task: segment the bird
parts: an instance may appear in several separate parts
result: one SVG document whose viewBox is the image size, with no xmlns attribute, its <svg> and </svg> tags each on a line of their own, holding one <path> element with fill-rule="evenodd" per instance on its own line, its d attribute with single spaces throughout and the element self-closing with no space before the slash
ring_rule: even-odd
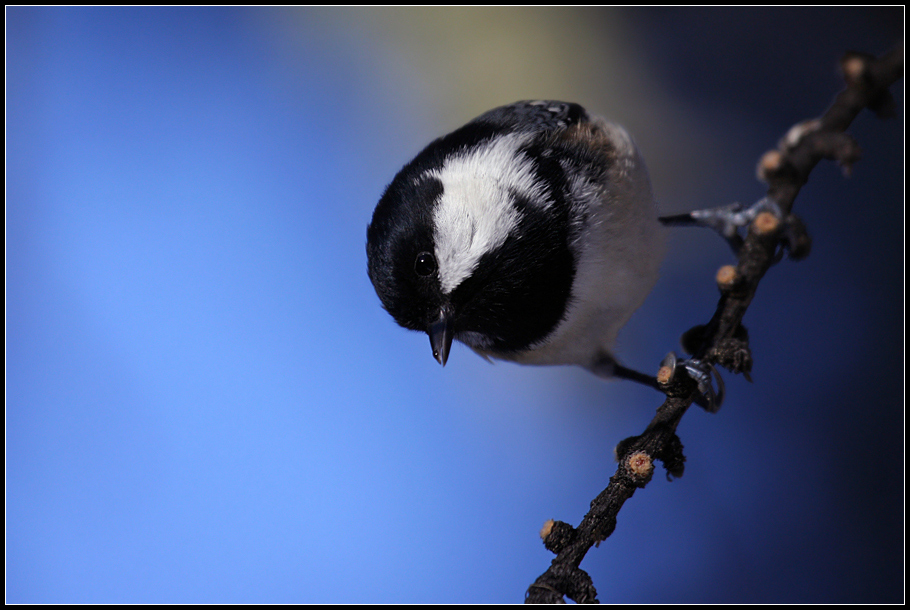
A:
<svg viewBox="0 0 910 610">
<path fill-rule="evenodd" d="M 614 353 L 618 333 L 655 286 L 666 250 L 665 236 L 643 157 L 627 130 L 569 101 L 528 100 L 491 109 L 456 130 L 431 142 L 398 172 L 382 193 L 367 229 L 367 272 L 383 307 L 401 327 L 428 334 L 434 358 L 445 367 L 454 341 L 459 341 L 484 358 L 530 365 L 577 365 L 602 378 L 624 378 L 657 387 L 655 378 L 621 365 Z M 712 390 L 710 369 L 697 361 L 685 361 L 707 398 L 700 403 L 714 411 L 722 398 Z"/>
</svg>

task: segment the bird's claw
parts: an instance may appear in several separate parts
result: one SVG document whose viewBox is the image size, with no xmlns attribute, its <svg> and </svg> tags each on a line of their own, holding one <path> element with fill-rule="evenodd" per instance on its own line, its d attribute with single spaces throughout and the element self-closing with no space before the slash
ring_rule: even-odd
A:
<svg viewBox="0 0 910 610">
<path fill-rule="evenodd" d="M 724 399 L 725 393 L 725 387 L 722 377 L 712 364 L 696 359 L 678 359 L 674 352 L 669 352 L 660 365 L 670 369 L 670 380 L 672 381 L 681 365 L 689 376 L 696 382 L 699 394 L 694 401 L 707 411 L 713 413 L 718 411 Z M 716 390 L 714 383 L 716 379 Z"/>
<path fill-rule="evenodd" d="M 734 251 L 738 253 L 744 241 L 737 231 L 741 228 L 748 226 L 757 215 L 762 212 L 770 212 L 778 218 L 782 218 L 782 213 L 778 205 L 771 198 L 765 197 L 747 208 L 739 202 L 713 208 L 693 211 L 688 213 L 672 216 L 664 216 L 659 219 L 663 224 L 673 226 L 702 226 L 714 229 L 725 239 Z"/>
</svg>

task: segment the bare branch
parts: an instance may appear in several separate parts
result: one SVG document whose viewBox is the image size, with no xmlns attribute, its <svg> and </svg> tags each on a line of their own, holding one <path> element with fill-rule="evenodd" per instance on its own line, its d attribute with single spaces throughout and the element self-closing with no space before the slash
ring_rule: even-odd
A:
<svg viewBox="0 0 910 610">
<path fill-rule="evenodd" d="M 767 196 L 779 206 L 782 218 L 763 212 L 754 219 L 739 253 L 738 266 L 721 268 L 717 276 L 721 297 L 714 315 L 706 325 L 694 327 L 683 336 L 683 346 L 698 359 L 748 376 L 752 363 L 747 333 L 741 322 L 764 274 L 787 251 L 791 259 L 798 260 L 806 256 L 811 245 L 803 224 L 791 211 L 796 197 L 820 159 L 834 159 L 847 173 L 859 157 L 859 146 L 844 132 L 864 107 L 883 117 L 893 116 L 895 104 L 888 88 L 903 76 L 903 48 L 902 44 L 879 59 L 860 53 L 847 53 L 840 64 L 847 86 L 820 118 L 799 123 L 789 130 L 776 149 L 764 154 L 758 166 L 758 177 L 769 184 Z M 675 428 L 698 394 L 695 382 L 684 373 L 678 374 L 660 385 L 668 396 L 643 434 L 623 440 L 615 449 L 619 464 L 606 489 L 591 502 L 591 509 L 576 529 L 563 522 L 549 521 L 540 533 L 546 547 L 557 555 L 549 569 L 530 586 L 526 594 L 526 603 L 559 603 L 566 597 L 580 603 L 597 603 L 596 590 L 589 575 L 579 567 L 589 549 L 605 540 L 614 530 L 619 510 L 632 495 L 652 479 L 654 460 L 661 460 L 670 476 L 682 476 L 685 459 Z"/>
</svg>

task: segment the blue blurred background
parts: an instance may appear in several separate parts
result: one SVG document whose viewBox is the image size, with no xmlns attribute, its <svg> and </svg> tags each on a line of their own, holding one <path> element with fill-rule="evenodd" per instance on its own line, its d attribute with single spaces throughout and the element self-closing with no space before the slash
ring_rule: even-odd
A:
<svg viewBox="0 0 910 610">
<path fill-rule="evenodd" d="M 635 384 L 601 381 L 580 370 L 491 365 L 457 345 L 445 370 L 433 360 L 426 336 L 399 329 L 381 308 L 365 273 L 365 230 L 374 206 L 392 175 L 426 143 L 492 107 L 524 98 L 570 99 L 628 126 L 649 162 L 656 195 L 665 213 L 761 198 L 754 165 L 794 122 L 819 115 L 842 87 L 836 64 L 846 49 L 882 54 L 903 38 L 903 9 L 532 9 L 8 8 L 7 13 L 7 264 L 6 601 L 19 603 L 212 602 L 516 602 L 552 559 L 537 536 L 548 517 L 577 524 L 613 472 L 612 446 L 644 429 L 661 397 Z M 903 87 L 895 86 L 900 118 L 883 123 L 866 111 L 851 128 L 865 154 L 849 180 L 831 162 L 820 165 L 795 204 L 815 240 L 806 262 L 783 262 L 768 274 L 747 317 L 755 360 L 752 385 L 728 374 L 728 401 L 715 417 L 693 409 L 679 428 L 688 459 L 685 476 L 668 484 L 661 472 L 623 508 L 615 534 L 583 561 L 604 602 L 895 602 L 903 600 L 903 237 Z M 712 276 L 732 256 L 716 235 L 680 228 L 674 235 L 660 284 L 620 337 L 619 353 L 627 365 L 652 372 L 686 329 L 709 318 L 718 299 Z"/>
</svg>

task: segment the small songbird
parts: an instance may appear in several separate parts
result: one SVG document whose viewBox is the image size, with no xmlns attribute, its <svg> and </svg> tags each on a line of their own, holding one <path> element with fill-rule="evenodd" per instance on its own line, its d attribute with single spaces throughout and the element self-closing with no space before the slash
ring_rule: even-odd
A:
<svg viewBox="0 0 910 610">
<path fill-rule="evenodd" d="M 623 377 L 655 386 L 654 378 L 619 365 L 613 352 L 617 334 L 654 286 L 664 254 L 664 239 L 645 164 L 634 142 L 622 127 L 590 114 L 579 104 L 554 101 L 524 101 L 490 110 L 453 132 L 432 142 L 397 174 L 380 199 L 367 231 L 368 274 L 385 309 L 405 328 L 427 333 L 436 359 L 444 366 L 455 338 L 483 357 L 539 365 L 577 364 L 602 377 Z"/>
</svg>

